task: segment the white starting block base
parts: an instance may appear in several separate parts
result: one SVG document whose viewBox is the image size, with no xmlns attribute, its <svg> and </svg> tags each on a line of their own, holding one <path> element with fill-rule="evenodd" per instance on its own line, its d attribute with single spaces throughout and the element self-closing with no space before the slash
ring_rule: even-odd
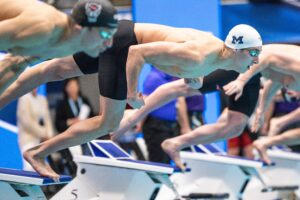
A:
<svg viewBox="0 0 300 200">
<path fill-rule="evenodd" d="M 161 185 L 162 181 L 170 182 L 167 174 L 171 174 L 174 170 L 171 166 L 167 165 L 138 161 L 134 160 L 121 149 L 110 141 L 92 141 L 93 156 L 101 156 L 99 157 L 77 156 L 73 159 L 78 165 L 77 176 L 66 186 L 53 197 L 52 200 L 72 199 L 81 200 L 148 200 Z"/>
<path fill-rule="evenodd" d="M 148 174 L 143 171 L 140 171 L 118 167 L 109 166 L 101 165 L 101 161 L 97 162 L 100 158 L 91 158 L 94 162 L 88 162 L 86 158 L 80 157 L 75 157 L 74 161 L 78 164 L 78 168 L 77 175 L 72 182 L 63 188 L 64 189 L 52 198 L 52 200 L 71 199 L 77 197 L 78 200 L 99 199 L 125 200 L 126 199 L 134 200 L 149 199 L 157 186 L 153 181 Z M 119 162 L 125 162 L 123 161 L 116 161 Z"/>
<path fill-rule="evenodd" d="M 219 198 L 201 198 L 204 199 L 226 199 L 235 200 L 240 199 L 247 200 L 260 199 L 264 200 L 271 199 L 288 199 L 295 191 L 295 184 L 282 184 L 274 185 L 273 181 L 269 181 L 268 173 L 261 173 L 262 170 L 267 171 L 276 167 L 263 167 L 263 163 L 258 161 L 222 155 L 215 155 L 219 152 L 211 152 L 212 147 L 206 148 L 203 144 L 198 146 L 205 148 L 201 153 L 197 152 L 181 152 L 181 156 L 184 161 L 191 170 L 190 174 L 174 174 L 170 177 L 178 192 L 182 196 L 188 196 L 193 193 L 204 194 L 208 194 L 218 196 L 222 196 L 222 194 L 229 194 L 229 197 Z M 174 199 L 169 189 L 163 186 L 158 195 L 158 200 Z M 280 177 L 285 176 L 283 173 L 275 175 Z M 267 192 L 261 192 L 267 188 Z M 284 185 L 286 190 L 282 190 Z M 278 186 L 275 188 L 271 186 Z"/>
<path fill-rule="evenodd" d="M 298 153 L 288 152 L 280 150 L 268 150 L 267 152 L 271 160 L 276 163 L 276 166 L 274 167 L 269 168 L 269 170 L 263 169 L 261 169 L 261 172 L 265 174 L 269 177 L 272 182 L 276 184 L 290 184 L 299 185 L 300 187 L 300 154 Z"/>
<path fill-rule="evenodd" d="M 43 177 L 34 172 L 19 170 L 12 169 L 0 168 L 0 199 L 3 200 L 47 200 L 41 188 L 41 186 L 56 184 L 61 184 L 69 182 L 72 178 L 68 176 L 61 176 L 59 183 L 55 183 L 52 179 Z"/>
<path fill-rule="evenodd" d="M 245 174 L 238 165 L 233 162 L 233 158 L 229 158 L 216 156 L 191 152 L 180 152 L 181 156 L 183 160 L 187 163 L 187 166 L 191 168 L 191 172 L 187 174 L 174 174 L 171 176 L 171 180 L 174 184 L 180 196 L 187 196 L 193 193 L 209 194 L 218 196 L 222 194 L 228 194 L 230 197 L 222 198 L 208 198 L 211 199 L 226 199 L 235 200 L 239 199 L 240 193 L 242 192 L 244 184 L 246 184 L 249 179 L 249 175 Z M 171 195 L 169 188 L 163 186 L 160 192 L 159 192 L 157 200 L 171 200 L 174 196 L 170 197 Z M 262 164 L 254 162 L 247 167 L 261 166 Z"/>
<path fill-rule="evenodd" d="M 292 185 L 300 187 L 300 154 L 298 153 L 290 152 L 279 149 L 269 149 L 267 152 L 272 162 L 276 163 L 275 167 L 271 167 L 259 169 L 259 173 L 263 174 L 265 177 L 266 183 L 269 185 L 277 186 L 278 185 L 280 186 L 285 185 L 289 186 Z M 299 189 L 295 191 L 296 198 L 300 199 L 300 191 Z"/>
</svg>

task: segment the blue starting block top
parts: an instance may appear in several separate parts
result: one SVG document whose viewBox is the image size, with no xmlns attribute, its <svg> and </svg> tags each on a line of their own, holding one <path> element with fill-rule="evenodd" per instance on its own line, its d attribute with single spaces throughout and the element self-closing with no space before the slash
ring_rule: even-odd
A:
<svg viewBox="0 0 300 200">
<path fill-rule="evenodd" d="M 89 143 L 88 144 L 92 154 L 95 157 L 109 158 L 119 160 L 124 159 L 128 160 L 129 159 L 134 160 L 127 152 L 122 149 L 116 144 L 113 142 L 109 140 L 94 140 Z"/>
<path fill-rule="evenodd" d="M 72 178 L 69 176 L 61 175 L 58 183 L 54 182 L 54 180 L 50 178 L 40 176 L 38 173 L 34 172 L 21 170 L 4 168 L 0 168 L 0 181 L 15 182 L 13 183 L 27 184 L 38 185 L 43 186 L 44 185 L 61 184 L 70 182 Z"/>
<path fill-rule="evenodd" d="M 109 140 L 94 140 L 87 144 L 88 145 L 94 158 L 104 158 L 109 159 L 102 163 L 102 162 L 98 160 L 102 164 L 106 164 L 105 165 L 109 164 L 117 167 L 116 163 L 112 162 L 113 161 L 120 161 L 119 165 L 118 166 L 122 167 L 126 166 L 129 168 L 133 168 L 141 170 L 152 171 L 153 169 L 153 172 L 157 170 L 162 172 L 163 171 L 170 173 L 176 169 L 172 166 L 167 164 L 153 162 L 136 160 L 133 158 L 125 151 L 116 144 L 113 142 Z M 80 157 L 76 158 L 84 162 L 84 160 L 88 162 L 92 160 L 88 158 L 78 158 Z"/>
<path fill-rule="evenodd" d="M 216 145 L 212 143 L 212 144 L 196 145 L 191 146 L 192 151 L 194 152 L 210 154 L 225 155 L 226 155 L 226 152 L 220 148 Z"/>
</svg>

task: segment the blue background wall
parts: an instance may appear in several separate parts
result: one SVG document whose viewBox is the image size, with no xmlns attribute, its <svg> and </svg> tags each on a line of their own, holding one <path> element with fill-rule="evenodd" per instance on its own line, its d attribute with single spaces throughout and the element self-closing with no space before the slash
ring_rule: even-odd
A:
<svg viewBox="0 0 300 200">
<path fill-rule="evenodd" d="M 17 131 L 15 127 L 11 127 L 4 122 L 0 120 L 0 143 L 1 141 L 0 150 L 0 156 L 1 154 L 0 163 L 0 167 L 13 168 L 20 169 L 22 168 L 22 164 L 21 155 L 18 145 L 17 135 Z M 6 125 L 7 126 L 9 127 L 7 129 Z"/>
<path fill-rule="evenodd" d="M 237 24 L 244 23 L 251 25 L 257 29 L 261 35 L 264 43 L 300 43 L 300 28 L 299 24 L 300 20 L 300 8 L 298 7 L 289 5 L 285 3 L 274 3 L 270 4 L 264 3 L 260 3 L 258 4 L 248 4 L 226 5 L 222 5 L 222 26 L 223 34 L 222 38 L 225 39 L 227 33 L 233 26 Z"/>
</svg>

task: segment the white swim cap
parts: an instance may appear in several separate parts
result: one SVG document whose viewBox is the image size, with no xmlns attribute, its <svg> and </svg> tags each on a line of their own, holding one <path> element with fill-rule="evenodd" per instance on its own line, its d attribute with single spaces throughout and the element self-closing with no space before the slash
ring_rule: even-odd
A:
<svg viewBox="0 0 300 200">
<path fill-rule="evenodd" d="M 226 46 L 233 49 L 241 49 L 254 47 L 258 47 L 262 46 L 262 40 L 260 34 L 252 27 L 248 25 L 242 24 L 238 25 L 237 25 L 230 30 L 226 38 L 225 43 Z"/>
</svg>

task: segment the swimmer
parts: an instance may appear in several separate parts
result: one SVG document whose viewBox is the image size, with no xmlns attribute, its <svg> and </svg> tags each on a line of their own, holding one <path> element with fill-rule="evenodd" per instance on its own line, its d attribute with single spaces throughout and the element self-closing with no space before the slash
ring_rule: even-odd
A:
<svg viewBox="0 0 300 200">
<path fill-rule="evenodd" d="M 251 129 L 252 132 L 257 132 L 263 123 L 263 114 L 268 107 L 276 93 L 280 88 L 285 88 L 291 90 L 299 91 L 300 85 L 300 61 L 299 57 L 300 51 L 300 47 L 295 45 L 277 44 L 272 44 L 268 45 L 263 45 L 263 52 L 260 57 L 261 60 L 259 64 L 256 64 L 249 68 L 245 73 L 241 73 L 238 78 L 234 81 L 223 87 L 227 95 L 231 95 L 236 94 L 235 100 L 239 98 L 243 91 L 243 87 L 252 76 L 260 72 L 261 72 L 262 76 L 267 79 L 266 83 L 260 93 L 259 102 L 256 111 L 255 119 Z"/>
<path fill-rule="evenodd" d="M 203 76 L 207 75 L 218 69 L 233 70 L 240 72 L 246 71 L 247 67 L 259 62 L 258 56 L 261 50 L 262 40 L 258 32 L 253 27 L 246 25 L 238 25 L 231 29 L 224 42 L 210 34 L 191 29 L 177 29 L 166 27 L 161 27 L 161 30 L 153 33 L 151 43 L 135 45 L 129 48 L 128 59 L 126 69 L 128 84 L 128 95 L 127 99 L 132 108 L 140 108 L 144 103 L 141 93 L 137 93 L 137 82 L 142 67 L 144 63 L 149 63 L 168 74 L 177 77 L 184 78 L 187 83 L 198 84 L 198 88 L 200 88 Z M 157 38 L 163 38 L 158 41 Z"/>
<path fill-rule="evenodd" d="M 53 7 L 40 1 L 32 0 L 0 0 L 1 13 L 0 16 L 0 50 L 8 52 L 4 59 L 0 63 L 0 94 L 22 73 L 27 66 L 50 58 L 63 57 L 79 52 L 84 52 L 93 57 L 97 57 L 99 53 L 112 45 L 112 36 L 115 32 L 118 23 L 115 17 L 116 11 L 108 0 L 85 0 L 75 4 L 72 14 L 69 16 L 59 11 Z"/>
</svg>

